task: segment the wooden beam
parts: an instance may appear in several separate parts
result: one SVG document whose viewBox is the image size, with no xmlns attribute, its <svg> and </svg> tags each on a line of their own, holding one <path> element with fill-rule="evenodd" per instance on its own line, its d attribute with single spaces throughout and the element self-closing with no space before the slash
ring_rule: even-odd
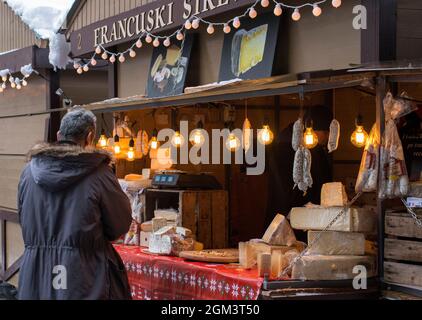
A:
<svg viewBox="0 0 422 320">
<path fill-rule="evenodd" d="M 57 109 L 61 107 L 60 104 L 61 99 L 56 93 L 57 89 L 59 89 L 60 85 L 60 72 L 55 72 L 51 69 L 45 69 L 46 78 L 48 79 L 47 86 L 47 101 L 46 110 Z M 55 142 L 57 139 L 57 133 L 60 127 L 60 113 L 51 113 L 48 123 L 48 127 L 46 128 L 47 142 Z"/>
</svg>

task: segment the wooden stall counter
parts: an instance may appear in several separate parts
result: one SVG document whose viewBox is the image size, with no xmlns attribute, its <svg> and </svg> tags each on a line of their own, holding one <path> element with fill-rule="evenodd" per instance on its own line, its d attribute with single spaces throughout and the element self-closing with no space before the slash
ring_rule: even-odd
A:
<svg viewBox="0 0 422 320">
<path fill-rule="evenodd" d="M 162 256 L 145 253 L 145 248 L 136 246 L 113 245 L 120 255 L 125 265 L 127 271 L 133 299 L 138 300 L 256 300 L 260 295 L 263 279 L 259 277 L 256 269 L 248 270 L 240 268 L 236 265 L 218 264 L 212 264 L 200 262 L 193 262 L 177 257 Z"/>
</svg>

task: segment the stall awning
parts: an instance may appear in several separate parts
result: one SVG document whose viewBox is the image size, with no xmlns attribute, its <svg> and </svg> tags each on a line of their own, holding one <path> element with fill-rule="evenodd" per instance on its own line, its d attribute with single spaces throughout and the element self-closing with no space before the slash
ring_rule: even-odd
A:
<svg viewBox="0 0 422 320">
<path fill-rule="evenodd" d="M 373 78 L 376 74 L 367 72 L 361 73 L 351 74 L 344 70 L 337 71 L 329 70 L 316 72 L 279 76 L 255 80 L 231 81 L 226 83 L 214 84 L 187 89 L 184 94 L 174 96 L 158 98 L 150 98 L 140 95 L 124 98 L 114 98 L 82 106 L 93 111 L 102 112 L 128 111 L 138 109 L 148 109 L 160 107 L 183 106 L 206 103 L 269 96 L 305 92 L 303 93 L 339 88 L 358 86 L 364 82 Z"/>
</svg>

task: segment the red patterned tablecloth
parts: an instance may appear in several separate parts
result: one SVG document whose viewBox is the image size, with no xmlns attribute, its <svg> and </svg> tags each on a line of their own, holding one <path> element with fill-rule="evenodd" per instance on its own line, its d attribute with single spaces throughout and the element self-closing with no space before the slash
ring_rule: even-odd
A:
<svg viewBox="0 0 422 320">
<path fill-rule="evenodd" d="M 258 277 L 257 270 L 245 270 L 232 265 L 214 264 L 187 261 L 182 258 L 152 255 L 143 252 L 144 248 L 132 246 L 114 245 L 120 255 L 126 267 L 133 298 L 137 300 L 204 300 L 208 299 L 225 300 L 254 300 L 258 298 L 262 285 L 263 279 Z"/>
</svg>

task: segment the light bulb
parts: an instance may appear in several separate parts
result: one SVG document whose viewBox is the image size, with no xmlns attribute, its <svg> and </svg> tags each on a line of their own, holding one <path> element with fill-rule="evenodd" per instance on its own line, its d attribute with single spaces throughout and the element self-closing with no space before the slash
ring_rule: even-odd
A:
<svg viewBox="0 0 422 320">
<path fill-rule="evenodd" d="M 105 51 L 101 56 L 101 57 L 103 60 L 107 60 L 108 59 L 108 55 Z"/>
<path fill-rule="evenodd" d="M 233 23 L 233 27 L 237 29 L 241 26 L 240 20 L 237 16 L 235 19 L 234 17 Z"/>
<path fill-rule="evenodd" d="M 173 146 L 178 147 L 179 147 L 184 143 L 184 139 L 182 135 L 181 135 L 179 131 L 176 131 L 172 138 L 171 142 Z"/>
<path fill-rule="evenodd" d="M 79 68 L 80 68 L 81 65 L 79 63 L 75 62 L 74 62 L 73 66 L 75 70 Z"/>
<path fill-rule="evenodd" d="M 192 131 L 190 135 L 189 140 L 193 146 L 202 146 L 205 141 L 205 139 L 202 129 L 196 129 Z"/>
<path fill-rule="evenodd" d="M 22 87 L 21 84 L 19 84 L 16 86 L 17 90 L 21 90 Z"/>
<path fill-rule="evenodd" d="M 83 67 L 83 71 L 86 72 L 90 71 L 89 70 L 89 66 L 87 65 L 86 65 Z"/>
<path fill-rule="evenodd" d="M 308 127 L 310 128 L 307 128 L 304 134 L 304 144 L 306 148 L 311 149 L 315 147 L 318 143 L 318 137 L 314 131 L 312 127 Z"/>
<path fill-rule="evenodd" d="M 120 143 L 120 139 L 118 135 L 116 134 L 114 137 L 114 144 L 113 148 L 114 152 L 116 155 L 120 154 L 121 150 Z"/>
<path fill-rule="evenodd" d="M 126 59 L 125 58 L 123 54 L 120 54 L 119 59 L 119 61 L 120 63 L 124 63 Z"/>
<path fill-rule="evenodd" d="M 261 0 L 261 6 L 265 8 L 269 6 L 269 0 Z"/>
<path fill-rule="evenodd" d="M 332 6 L 335 8 L 337 8 L 341 6 L 342 2 L 341 0 L 332 0 Z"/>
<path fill-rule="evenodd" d="M 179 31 L 176 36 L 176 39 L 180 41 L 181 41 L 185 38 L 184 37 L 183 33 Z"/>
<path fill-rule="evenodd" d="M 351 139 L 351 143 L 355 146 L 359 148 L 361 148 L 365 146 L 368 138 L 368 134 L 367 133 L 361 125 L 357 125 L 356 128 L 356 129 L 352 134 Z"/>
<path fill-rule="evenodd" d="M 232 152 L 233 152 L 237 151 L 240 147 L 241 145 L 240 140 L 235 134 L 231 133 L 230 134 L 226 142 L 226 148 Z"/>
<path fill-rule="evenodd" d="M 157 137 L 153 136 L 150 141 L 150 148 L 154 150 L 158 149 L 159 143 L 157 139 Z"/>
<path fill-rule="evenodd" d="M 258 136 L 258 140 L 261 144 L 266 145 L 270 144 L 273 142 L 274 136 L 273 132 L 270 130 L 269 125 L 264 125 L 262 129 L 262 130 L 259 131 Z"/>
<path fill-rule="evenodd" d="M 153 40 L 153 38 L 149 35 L 147 35 L 145 39 L 145 40 L 147 43 L 151 43 Z"/>
<path fill-rule="evenodd" d="M 22 81 L 22 85 L 26 87 L 28 84 L 26 80 L 24 78 Z"/>
<path fill-rule="evenodd" d="M 7 76 L 3 76 L 2 79 L 3 82 L 7 81 Z"/>
<path fill-rule="evenodd" d="M 6 89 L 6 85 L 4 82 L 1 87 L 4 91 Z"/>
<path fill-rule="evenodd" d="M 192 28 L 194 29 L 198 29 L 200 24 L 200 20 L 198 19 L 194 19 L 196 20 L 193 20 L 192 24 Z"/>
<path fill-rule="evenodd" d="M 190 30 L 192 27 L 192 22 L 191 24 L 190 20 L 186 20 L 185 24 L 184 25 L 184 26 L 186 30 Z"/>
<path fill-rule="evenodd" d="M 79 74 L 82 74 L 83 72 L 83 70 L 80 66 L 77 70 L 78 75 Z"/>
<path fill-rule="evenodd" d="M 317 17 L 321 15 L 322 11 L 322 10 L 316 3 L 313 7 L 313 8 L 312 12 L 315 17 Z"/>
<path fill-rule="evenodd" d="M 229 33 L 231 32 L 231 27 L 227 24 L 225 24 L 223 29 L 224 33 L 228 34 Z"/>
<path fill-rule="evenodd" d="M 293 13 L 292 15 L 292 19 L 295 21 L 299 21 L 301 17 L 301 16 L 300 12 L 298 8 L 296 8 Z"/>
<path fill-rule="evenodd" d="M 109 60 L 111 63 L 115 63 L 116 59 L 116 58 L 114 54 L 112 54 Z"/>
<path fill-rule="evenodd" d="M 95 50 L 96 55 L 97 54 L 101 54 L 102 51 L 100 46 L 97 46 Z"/>
<path fill-rule="evenodd" d="M 128 149 L 127 156 L 127 161 L 134 161 L 135 159 L 135 154 L 134 149 L 135 148 L 131 147 Z"/>
<path fill-rule="evenodd" d="M 155 38 L 154 42 L 153 40 L 153 46 L 155 47 L 159 47 L 160 46 L 160 42 L 158 38 Z"/>
<path fill-rule="evenodd" d="M 136 45 L 137 48 L 141 48 L 143 45 L 141 39 L 138 39 L 135 45 Z"/>
<path fill-rule="evenodd" d="M 171 44 L 171 42 L 169 38 L 166 38 L 164 42 L 163 43 L 165 47 L 169 47 Z"/>
<path fill-rule="evenodd" d="M 105 134 L 101 134 L 100 139 L 99 137 L 98 145 L 102 148 L 103 148 L 107 147 L 108 141 L 107 136 L 106 138 Z"/>
<path fill-rule="evenodd" d="M 97 62 L 93 57 L 90 62 L 92 66 L 96 66 L 97 64 Z"/>
<path fill-rule="evenodd" d="M 132 48 L 129 52 L 129 56 L 132 58 L 136 57 L 136 53 Z"/>
<path fill-rule="evenodd" d="M 12 88 L 16 88 L 16 83 L 14 82 L 12 82 L 11 85 Z"/>
<path fill-rule="evenodd" d="M 249 11 L 249 17 L 253 19 L 257 17 L 257 11 L 252 7 Z"/>
<path fill-rule="evenodd" d="M 208 24 L 210 25 L 207 27 L 207 33 L 209 34 L 213 34 L 215 31 L 215 29 L 213 25 L 212 24 Z"/>
<path fill-rule="evenodd" d="M 283 12 L 281 5 L 279 4 L 277 4 L 274 9 L 274 15 L 279 16 L 283 15 L 282 14 L 282 10 Z"/>
</svg>

